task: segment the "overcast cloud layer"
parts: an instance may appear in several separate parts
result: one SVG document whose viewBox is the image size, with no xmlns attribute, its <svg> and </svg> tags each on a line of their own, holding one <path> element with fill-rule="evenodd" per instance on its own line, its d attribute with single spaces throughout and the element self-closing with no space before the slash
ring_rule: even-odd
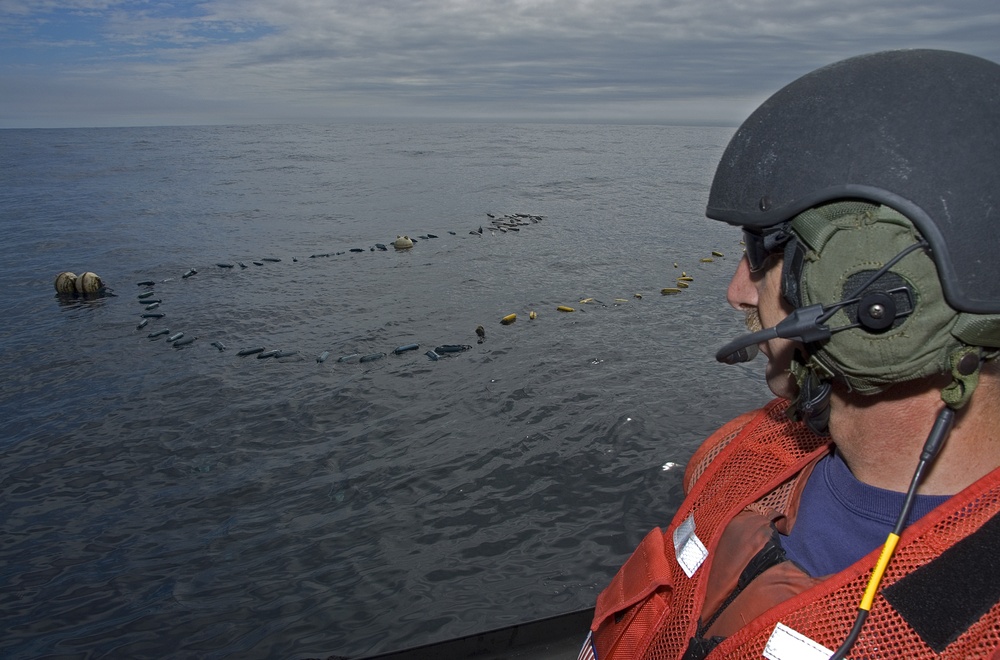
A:
<svg viewBox="0 0 1000 660">
<path fill-rule="evenodd" d="M 324 122 L 365 119 L 494 119 L 504 121 L 603 121 L 738 124 L 762 99 L 805 72 L 848 56 L 891 48 L 929 47 L 957 50 L 1000 61 L 1000 4 L 995 0 L 519 0 L 219 0 L 166 2 L 133 0 L 0 0 L 0 127 L 99 126 L 281 122 Z"/>
</svg>

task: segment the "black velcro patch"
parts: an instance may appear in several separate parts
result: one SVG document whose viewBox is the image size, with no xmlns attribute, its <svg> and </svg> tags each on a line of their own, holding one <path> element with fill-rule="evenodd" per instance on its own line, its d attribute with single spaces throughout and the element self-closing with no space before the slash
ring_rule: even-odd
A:
<svg viewBox="0 0 1000 660">
<path fill-rule="evenodd" d="M 938 557 L 883 590 L 883 595 L 918 635 L 936 652 L 940 653 L 986 613 L 1000 598 L 1000 513 L 989 520 L 974 533 L 961 540 Z"/>
</svg>

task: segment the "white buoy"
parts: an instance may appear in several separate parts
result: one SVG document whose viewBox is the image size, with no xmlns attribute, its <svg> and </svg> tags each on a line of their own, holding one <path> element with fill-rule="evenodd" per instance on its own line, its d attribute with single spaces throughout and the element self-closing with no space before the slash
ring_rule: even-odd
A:
<svg viewBox="0 0 1000 660">
<path fill-rule="evenodd" d="M 77 277 L 73 272 L 65 272 L 59 273 L 55 279 L 54 286 L 58 294 L 72 294 L 76 292 L 76 285 Z"/>
<path fill-rule="evenodd" d="M 99 276 L 92 272 L 85 272 L 76 278 L 76 292 L 84 294 L 90 294 L 97 293 L 103 286 L 103 282 Z"/>
</svg>

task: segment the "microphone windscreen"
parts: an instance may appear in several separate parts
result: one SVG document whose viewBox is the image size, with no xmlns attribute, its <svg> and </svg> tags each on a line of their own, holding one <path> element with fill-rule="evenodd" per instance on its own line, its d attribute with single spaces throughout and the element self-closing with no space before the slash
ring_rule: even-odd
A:
<svg viewBox="0 0 1000 660">
<path fill-rule="evenodd" d="M 753 360 L 760 351 L 755 343 L 742 347 L 726 355 L 719 357 L 719 360 L 727 364 L 734 364 L 746 362 Z"/>
<path fill-rule="evenodd" d="M 741 356 L 740 362 L 745 362 L 752 361 L 756 357 L 759 352 L 758 344 L 752 344 L 740 350 Z"/>
</svg>

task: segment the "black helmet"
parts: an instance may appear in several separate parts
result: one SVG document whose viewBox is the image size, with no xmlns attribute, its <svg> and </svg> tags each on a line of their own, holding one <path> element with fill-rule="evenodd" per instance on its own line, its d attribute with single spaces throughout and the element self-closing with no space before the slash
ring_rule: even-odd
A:
<svg viewBox="0 0 1000 660">
<path fill-rule="evenodd" d="M 705 214 L 711 218 L 755 229 L 777 225 L 810 208 L 840 199 L 860 199 L 890 206 L 909 218 L 929 243 L 947 302 L 956 310 L 980 314 L 1000 314 L 1000 64 L 965 54 L 935 50 L 902 50 L 863 55 L 821 68 L 796 80 L 773 95 L 744 122 L 730 142 L 717 168 Z"/>
</svg>

